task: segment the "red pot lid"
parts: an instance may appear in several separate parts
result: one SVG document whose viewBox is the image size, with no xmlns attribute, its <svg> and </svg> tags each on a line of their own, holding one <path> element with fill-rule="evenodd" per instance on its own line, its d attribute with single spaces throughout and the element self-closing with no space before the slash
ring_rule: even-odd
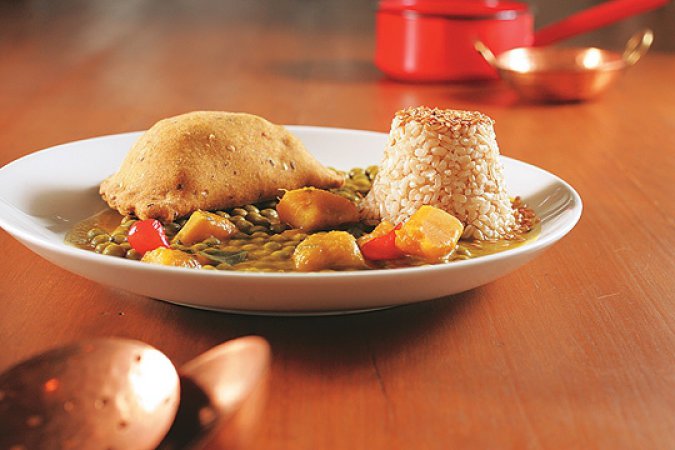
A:
<svg viewBox="0 0 675 450">
<path fill-rule="evenodd" d="M 459 0 L 381 0 L 379 3 L 379 11 L 396 12 L 410 12 L 428 15 L 448 16 L 466 18 L 510 18 L 523 13 L 529 12 L 528 4 L 519 1 Z"/>
</svg>

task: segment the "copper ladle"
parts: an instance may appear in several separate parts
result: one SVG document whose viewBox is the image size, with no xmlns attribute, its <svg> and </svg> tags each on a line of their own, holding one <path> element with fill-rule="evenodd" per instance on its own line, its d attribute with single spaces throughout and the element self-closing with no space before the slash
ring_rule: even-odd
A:
<svg viewBox="0 0 675 450">
<path fill-rule="evenodd" d="M 625 71 L 629 67 L 637 63 L 650 47 L 654 38 L 653 31 L 646 29 L 632 36 L 626 44 L 623 54 L 593 47 L 579 48 L 553 47 L 525 47 L 509 50 L 496 56 L 480 41 L 475 42 L 474 47 L 491 66 L 524 98 L 537 101 L 567 102 L 587 100 L 597 97 L 606 91 Z"/>
<path fill-rule="evenodd" d="M 225 342 L 184 365 L 178 372 L 166 356 L 149 345 L 133 340 L 114 338 L 91 340 L 48 351 L 11 368 L 0 376 L 0 448 L 23 449 L 153 449 L 159 445 L 165 449 L 190 448 L 210 438 L 218 427 L 228 422 L 261 385 L 269 366 L 269 345 L 261 338 L 252 336 Z"/>
</svg>

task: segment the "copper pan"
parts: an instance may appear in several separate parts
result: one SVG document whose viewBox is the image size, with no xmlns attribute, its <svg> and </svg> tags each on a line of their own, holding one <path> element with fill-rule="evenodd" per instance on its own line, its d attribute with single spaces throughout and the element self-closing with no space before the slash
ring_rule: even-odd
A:
<svg viewBox="0 0 675 450">
<path fill-rule="evenodd" d="M 622 53 L 591 47 L 522 47 L 506 51 L 496 56 L 480 41 L 475 41 L 475 48 L 492 67 L 496 69 L 500 77 L 506 81 L 525 99 L 543 102 L 566 102 L 590 100 L 601 95 L 631 66 L 635 64 L 649 49 L 653 41 L 653 31 L 646 29 L 632 36 L 628 41 Z"/>
</svg>

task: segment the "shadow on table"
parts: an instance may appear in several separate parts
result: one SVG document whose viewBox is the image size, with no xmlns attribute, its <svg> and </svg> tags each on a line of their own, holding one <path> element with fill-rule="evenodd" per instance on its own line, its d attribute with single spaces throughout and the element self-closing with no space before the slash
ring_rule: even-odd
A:
<svg viewBox="0 0 675 450">
<path fill-rule="evenodd" d="M 286 364 L 298 364 L 304 370 L 322 369 L 333 367 L 343 370 L 372 363 L 372 357 L 387 358 L 403 351 L 409 352 L 421 341 L 428 340 L 443 327 L 452 327 L 454 322 L 459 320 L 479 294 L 474 290 L 442 299 L 365 313 L 330 316 L 279 317 L 245 316 L 181 309 L 173 318 L 175 330 L 186 338 L 200 341 L 194 346 L 206 348 L 235 337 L 250 334 L 260 335 L 268 340 L 272 346 L 273 360 L 276 356 Z"/>
</svg>

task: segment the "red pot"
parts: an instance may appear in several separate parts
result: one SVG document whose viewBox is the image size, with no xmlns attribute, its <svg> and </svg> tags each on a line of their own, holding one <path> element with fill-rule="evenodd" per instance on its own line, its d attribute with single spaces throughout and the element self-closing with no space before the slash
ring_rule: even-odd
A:
<svg viewBox="0 0 675 450">
<path fill-rule="evenodd" d="M 514 48 L 535 45 L 547 45 L 564 38 L 600 27 L 627 17 L 665 4 L 670 0 L 612 0 L 585 10 L 557 23 L 535 32 L 533 15 L 527 4 L 519 1 L 477 0 L 380 0 L 376 17 L 376 49 L 375 62 L 377 67 L 392 78 L 409 81 L 439 81 L 496 78 L 496 73 L 474 49 L 474 42 L 479 39 L 496 54 Z"/>
<path fill-rule="evenodd" d="M 530 46 L 533 42 L 533 17 L 527 5 L 519 2 L 501 2 L 496 5 L 473 2 L 426 0 L 382 0 L 376 15 L 376 66 L 394 79 L 417 81 L 462 80 L 496 77 L 496 73 L 474 49 L 473 42 L 479 39 L 495 53 L 522 46 Z"/>
</svg>

